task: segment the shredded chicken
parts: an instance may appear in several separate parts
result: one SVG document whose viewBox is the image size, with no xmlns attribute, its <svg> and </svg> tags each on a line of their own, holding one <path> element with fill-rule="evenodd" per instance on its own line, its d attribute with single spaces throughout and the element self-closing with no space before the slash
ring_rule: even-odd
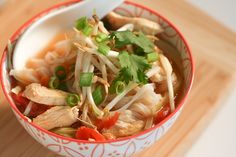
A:
<svg viewBox="0 0 236 157">
<path fill-rule="evenodd" d="M 101 134 L 108 140 L 112 140 L 117 138 L 111 133 L 107 133 L 109 132 Z"/>
<path fill-rule="evenodd" d="M 60 90 L 50 89 L 47 88 L 37 83 L 33 83 L 29 85 L 28 85 L 24 91 L 23 93 L 25 97 L 34 102 L 41 103 L 39 104 L 52 105 L 66 105 L 66 98 L 68 94 L 68 93 L 65 92 Z"/>
<path fill-rule="evenodd" d="M 64 127 L 69 126 L 76 122 L 77 121 L 78 113 L 79 115 L 77 107 L 70 108 L 69 106 L 56 106 L 51 108 L 42 114 L 33 119 L 33 123 L 34 123 L 43 128 L 47 130 L 49 130 L 58 127 Z"/>
<path fill-rule="evenodd" d="M 108 18 L 109 23 L 111 23 L 113 28 L 116 29 L 120 28 L 121 27 L 126 24 L 133 24 L 134 26 L 134 30 L 139 31 L 141 30 L 142 31 L 146 34 L 149 34 L 154 35 L 159 33 L 163 31 L 160 25 L 157 23 L 147 19 L 134 17 L 126 17 L 118 14 L 114 12 L 112 12 L 107 15 L 107 20 Z"/>
<path fill-rule="evenodd" d="M 116 137 L 116 138 L 120 137 L 124 137 L 127 136 L 132 135 L 139 132 L 143 129 L 145 124 L 144 121 L 138 119 L 134 116 L 132 111 L 128 110 L 125 110 L 125 111 L 121 113 L 118 120 L 114 126 L 109 129 L 103 129 L 102 132 L 103 134 L 107 134 L 109 133 Z"/>
</svg>

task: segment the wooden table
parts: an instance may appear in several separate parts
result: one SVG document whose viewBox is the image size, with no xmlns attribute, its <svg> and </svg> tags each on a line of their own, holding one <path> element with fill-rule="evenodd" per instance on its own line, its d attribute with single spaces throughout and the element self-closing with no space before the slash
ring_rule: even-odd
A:
<svg viewBox="0 0 236 157">
<path fill-rule="evenodd" d="M 208 16 L 184 1 L 180 0 L 151 0 L 147 1 L 141 0 L 136 0 L 136 2 L 143 4 L 159 12 L 175 23 L 187 39 L 192 49 L 195 60 L 196 70 L 195 80 L 193 88 L 186 105 L 180 117 L 167 134 L 159 141 L 151 147 L 138 154 L 134 155 L 136 157 L 141 156 L 182 157 L 196 140 L 204 129 L 220 108 L 224 106 L 223 100 L 226 99 L 231 87 L 235 81 L 236 65 L 236 34 L 230 31 Z M 47 157 L 58 156 L 48 150 L 32 139 L 20 125 L 17 121 L 3 95 L 2 91 L 0 91 L 0 156 L 6 157 L 16 156 L 33 157 Z M 39 0 L 41 1 L 29 0 L 20 1 L 14 0 L 7 0 L 5 4 L 0 7 L 0 52 L 2 52 L 10 35 L 21 25 L 28 19 L 37 13 L 55 4 L 66 0 Z"/>
</svg>

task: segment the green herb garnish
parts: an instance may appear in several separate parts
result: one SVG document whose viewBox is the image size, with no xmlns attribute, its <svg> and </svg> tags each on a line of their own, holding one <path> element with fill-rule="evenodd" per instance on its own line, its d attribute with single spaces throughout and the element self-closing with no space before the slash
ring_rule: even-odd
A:
<svg viewBox="0 0 236 157">
<path fill-rule="evenodd" d="M 118 57 L 119 59 L 120 64 L 122 69 L 120 71 L 118 78 L 120 78 L 121 81 L 125 81 L 127 85 L 129 81 L 133 81 L 137 83 L 143 83 L 143 84 L 147 83 L 147 78 L 144 72 L 148 69 L 150 68 L 150 66 L 145 58 L 143 57 L 132 54 L 131 55 L 126 52 L 121 52 Z"/>
<path fill-rule="evenodd" d="M 48 86 L 49 84 L 49 88 L 56 89 L 59 87 L 60 83 L 60 80 L 56 77 L 54 76 L 50 78 L 49 82 Z"/>
<path fill-rule="evenodd" d="M 106 56 L 110 50 L 110 47 L 103 43 L 100 43 L 98 46 L 98 52 L 100 52 L 102 54 Z"/>
<path fill-rule="evenodd" d="M 66 77 L 66 70 L 64 66 L 59 65 L 59 67 L 58 65 L 55 69 L 55 76 L 60 80 L 64 80 Z"/>
<path fill-rule="evenodd" d="M 82 31 L 84 35 L 89 36 L 93 29 L 89 24 L 87 18 L 88 17 L 82 17 L 76 21 L 76 26 L 75 26 L 77 30 L 81 31 L 81 33 Z"/>
<path fill-rule="evenodd" d="M 100 43 L 105 41 L 108 40 L 108 35 L 104 33 L 99 33 L 96 37 L 96 39 L 95 37 L 96 42 Z"/>
<path fill-rule="evenodd" d="M 147 54 L 147 58 L 148 62 L 152 62 L 157 61 L 157 60 L 159 57 L 157 53 L 158 52 L 154 52 Z"/>
<path fill-rule="evenodd" d="M 75 94 L 68 94 L 67 98 L 66 96 L 66 101 L 68 105 L 72 107 L 77 105 L 78 103 L 79 101 L 80 103 L 80 99 L 79 95 Z"/>
<path fill-rule="evenodd" d="M 115 40 L 115 47 L 120 48 L 127 45 L 132 44 L 138 47 L 139 51 L 143 51 L 145 53 L 150 53 L 154 51 L 154 44 L 141 32 L 140 32 L 136 35 L 132 32 L 128 30 L 126 31 L 116 31 L 111 34 L 110 38 Z"/>
<path fill-rule="evenodd" d="M 88 24 L 87 18 L 86 17 L 82 17 L 76 21 L 76 28 L 79 30 L 81 30 L 85 28 Z"/>
<path fill-rule="evenodd" d="M 116 94 L 119 94 L 123 92 L 126 86 L 124 82 L 120 81 L 117 81 L 115 84 L 116 89 L 115 87 Z"/>
<path fill-rule="evenodd" d="M 82 73 L 80 74 L 80 78 L 79 85 L 82 87 L 87 87 L 91 86 L 93 77 L 94 75 L 94 74 L 89 72 L 87 73 Z"/>
<path fill-rule="evenodd" d="M 95 103 L 97 105 L 101 104 L 104 98 L 103 97 L 102 89 L 101 86 L 99 86 L 93 91 L 92 95 Z"/>
</svg>

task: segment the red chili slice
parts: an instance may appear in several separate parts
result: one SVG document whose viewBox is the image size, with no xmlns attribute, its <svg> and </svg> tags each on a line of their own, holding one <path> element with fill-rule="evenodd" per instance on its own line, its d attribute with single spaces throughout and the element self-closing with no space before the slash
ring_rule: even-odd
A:
<svg viewBox="0 0 236 157">
<path fill-rule="evenodd" d="M 154 118 L 154 123 L 157 124 L 161 122 L 163 120 L 171 113 L 170 108 L 170 106 L 169 105 L 165 105 L 157 114 Z"/>
<path fill-rule="evenodd" d="M 26 98 L 22 96 L 23 94 L 24 93 L 14 94 L 16 93 L 11 93 L 11 96 L 15 102 L 16 106 L 19 110 L 19 111 L 23 113 L 25 109 L 30 101 Z"/>
<path fill-rule="evenodd" d="M 28 116 L 33 118 L 38 116 L 39 115 L 43 113 L 47 110 L 53 106 L 50 106 L 46 105 L 35 103 L 34 104 L 33 102 L 32 107 Z"/>
<path fill-rule="evenodd" d="M 76 138 L 82 140 L 89 140 L 90 138 L 95 140 L 96 141 L 104 141 L 106 140 L 104 136 L 97 131 L 93 129 L 85 127 L 86 126 L 83 126 L 79 128 L 76 133 Z"/>
<path fill-rule="evenodd" d="M 116 123 L 118 119 L 120 114 L 117 112 L 112 116 L 107 118 L 101 119 L 97 119 L 95 122 L 96 127 L 97 125 L 98 130 L 102 130 L 103 128 L 108 129 L 114 125 L 116 124 L 114 123 Z"/>
<path fill-rule="evenodd" d="M 30 100 L 24 97 L 23 94 L 24 93 L 19 93 L 18 95 L 14 93 L 11 93 L 11 95 L 16 104 L 16 106 L 21 113 L 25 113 L 24 112 L 30 101 Z M 47 110 L 48 109 L 52 107 L 53 106 L 51 106 L 40 104 L 33 102 L 31 109 L 28 116 L 33 118 L 41 114 Z"/>
</svg>

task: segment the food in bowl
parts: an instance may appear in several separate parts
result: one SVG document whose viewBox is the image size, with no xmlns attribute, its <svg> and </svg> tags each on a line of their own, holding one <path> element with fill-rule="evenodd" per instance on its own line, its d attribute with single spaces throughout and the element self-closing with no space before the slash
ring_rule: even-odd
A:
<svg viewBox="0 0 236 157">
<path fill-rule="evenodd" d="M 5 95 L 10 105 L 12 110 L 19 122 L 30 135 L 34 139 L 47 148 L 58 154 L 65 156 L 82 156 L 80 157 L 89 156 L 93 157 L 96 156 L 129 156 L 148 147 L 158 140 L 171 128 L 182 111 L 192 85 L 194 72 L 194 67 L 190 49 L 185 39 L 178 29 L 166 18 L 155 11 L 139 4 L 127 1 L 114 10 L 117 13 L 129 17 L 141 17 L 158 23 L 164 31 L 156 35 L 160 40 L 155 41 L 155 44 L 162 50 L 164 55 L 170 60 L 174 71 L 181 83 L 179 90 L 175 94 L 175 110 L 169 114 L 166 118 L 152 127 L 129 136 L 117 138 L 112 140 L 98 141 L 93 141 L 91 137 L 90 140 L 82 140 L 69 137 L 67 135 L 75 131 L 74 129 L 69 132 L 71 128 L 64 127 L 64 132 L 67 131 L 64 135 L 60 132 L 54 133 L 49 130 L 46 130 L 33 123 L 32 124 L 32 119 L 28 118 L 21 113 L 25 111 L 23 106 L 19 106 L 13 98 L 11 89 L 17 86 L 17 82 L 10 73 L 12 66 L 15 45 L 19 43 L 21 36 L 29 26 L 42 17 L 49 15 L 55 10 L 59 10 L 75 4 L 79 2 L 79 0 L 75 0 L 67 2 L 52 7 L 44 11 L 31 19 L 16 31 L 9 41 L 8 45 L 2 54 L 0 80 Z M 41 112 L 47 110 L 48 105 L 33 105 L 31 112 L 35 117 Z M 58 35 L 52 43 L 56 43 L 63 39 L 63 35 Z M 105 27 L 111 30 L 108 26 L 104 20 Z M 38 57 L 44 53 L 40 52 Z M 45 53 L 51 50 L 45 50 Z M 39 106 L 42 111 L 38 110 Z"/>
<path fill-rule="evenodd" d="M 78 19 L 75 23 L 73 30 L 66 31 L 61 33 L 45 48 L 34 57 L 29 60 L 23 70 L 10 69 L 10 75 L 14 77 L 16 81 L 11 90 L 11 94 L 19 110 L 33 123 L 44 129 L 63 136 L 81 140 L 96 141 L 102 141 L 121 138 L 136 134 L 150 128 L 159 123 L 175 110 L 176 106 L 176 98 L 181 89 L 182 79 L 182 75 L 173 60 L 168 59 L 165 55 L 164 50 L 156 45 L 156 42 L 162 40 L 157 36 L 164 31 L 159 24 L 144 18 L 139 18 L 127 17 L 111 12 L 102 21 L 94 14 L 92 18 L 83 17 Z"/>
</svg>

